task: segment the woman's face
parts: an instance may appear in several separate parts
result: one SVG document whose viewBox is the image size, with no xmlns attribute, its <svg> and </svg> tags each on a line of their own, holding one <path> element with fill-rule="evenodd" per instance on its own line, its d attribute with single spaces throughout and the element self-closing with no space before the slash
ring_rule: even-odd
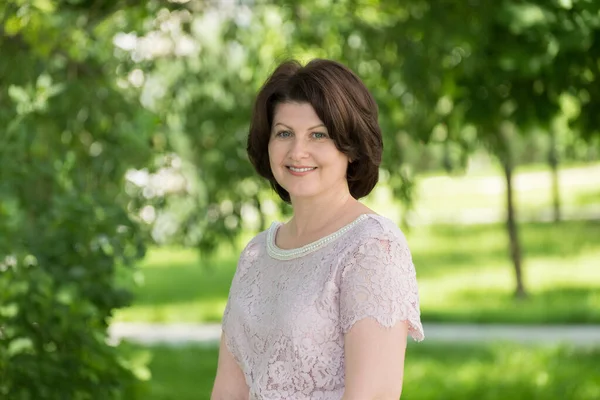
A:
<svg viewBox="0 0 600 400">
<path fill-rule="evenodd" d="M 311 198 L 332 190 L 348 190 L 346 175 L 349 158 L 337 149 L 325 126 L 309 103 L 299 103 L 289 102 L 278 104 L 275 109 L 268 149 L 271 169 L 276 180 L 290 195 L 291 199 L 298 198 Z"/>
</svg>

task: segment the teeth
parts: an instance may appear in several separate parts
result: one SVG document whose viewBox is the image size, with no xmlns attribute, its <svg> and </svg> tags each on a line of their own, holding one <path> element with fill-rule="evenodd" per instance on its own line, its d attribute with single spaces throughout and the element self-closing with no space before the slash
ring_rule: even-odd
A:
<svg viewBox="0 0 600 400">
<path fill-rule="evenodd" d="M 295 172 L 305 172 L 310 171 L 316 168 L 312 167 L 314 168 L 303 168 L 287 167 L 291 170 Z"/>
</svg>

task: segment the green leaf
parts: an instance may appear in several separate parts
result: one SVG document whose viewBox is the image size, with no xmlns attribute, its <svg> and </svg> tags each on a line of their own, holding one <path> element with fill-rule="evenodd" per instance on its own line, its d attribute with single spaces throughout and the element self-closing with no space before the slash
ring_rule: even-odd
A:
<svg viewBox="0 0 600 400">
<path fill-rule="evenodd" d="M 28 338 L 16 338 L 10 342 L 8 348 L 8 352 L 9 356 L 14 356 L 19 354 L 28 353 L 33 353 L 34 348 L 33 347 L 33 342 Z"/>
<path fill-rule="evenodd" d="M 39 88 L 49 88 L 52 84 L 52 79 L 50 75 L 46 73 L 43 73 L 39 75 L 37 80 L 36 85 Z"/>
<path fill-rule="evenodd" d="M 14 102 L 18 104 L 29 103 L 30 99 L 29 95 L 25 89 L 19 86 L 14 85 L 10 85 L 8 91 L 9 96 Z"/>
<path fill-rule="evenodd" d="M 33 2 L 33 6 L 46 13 L 52 13 L 56 10 L 56 6 L 54 2 L 51 0 L 34 0 Z"/>
<path fill-rule="evenodd" d="M 0 307 L 0 316 L 2 316 L 7 318 L 11 318 L 17 315 L 19 308 L 17 304 L 15 303 L 11 303 L 4 306 Z"/>
<path fill-rule="evenodd" d="M 56 296 L 57 301 L 62 304 L 67 305 L 67 306 L 72 304 L 73 300 L 73 294 L 71 289 L 64 287 L 60 289 L 60 290 Z"/>
<path fill-rule="evenodd" d="M 4 32 L 9 36 L 14 36 L 18 34 L 22 29 L 23 27 L 22 23 L 22 19 L 17 16 L 10 16 L 6 21 L 4 27 Z"/>
</svg>

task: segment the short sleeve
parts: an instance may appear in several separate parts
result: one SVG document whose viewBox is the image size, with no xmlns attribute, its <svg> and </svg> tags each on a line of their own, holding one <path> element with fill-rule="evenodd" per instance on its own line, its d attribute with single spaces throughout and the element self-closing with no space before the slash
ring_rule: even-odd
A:
<svg viewBox="0 0 600 400">
<path fill-rule="evenodd" d="M 345 266 L 342 275 L 340 289 L 340 320 L 343 333 L 347 333 L 356 322 L 365 318 L 373 318 L 386 327 L 391 327 L 400 321 L 407 321 L 410 335 L 416 340 L 421 341 L 424 337 L 423 329 L 420 320 L 419 297 L 416 277 L 416 273 L 408 246 L 404 237 L 398 237 L 387 234 L 382 236 L 367 239 L 352 253 Z"/>
</svg>

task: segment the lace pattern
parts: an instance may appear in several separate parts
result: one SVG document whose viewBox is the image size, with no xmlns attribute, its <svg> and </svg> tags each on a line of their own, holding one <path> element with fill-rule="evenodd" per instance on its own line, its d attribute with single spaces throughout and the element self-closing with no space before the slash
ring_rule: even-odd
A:
<svg viewBox="0 0 600 400">
<path fill-rule="evenodd" d="M 273 257 L 268 250 L 269 232 L 264 232 L 255 237 L 243 251 L 232 284 L 223 322 L 226 343 L 244 373 L 250 392 L 250 399 L 305 399 L 340 400 L 344 390 L 344 336 L 360 319 L 373 318 L 387 328 L 399 321 L 408 321 L 410 335 L 416 340 L 423 340 L 415 268 L 404 236 L 394 223 L 384 217 L 368 215 L 342 234 L 306 254 L 283 260 Z"/>
</svg>

